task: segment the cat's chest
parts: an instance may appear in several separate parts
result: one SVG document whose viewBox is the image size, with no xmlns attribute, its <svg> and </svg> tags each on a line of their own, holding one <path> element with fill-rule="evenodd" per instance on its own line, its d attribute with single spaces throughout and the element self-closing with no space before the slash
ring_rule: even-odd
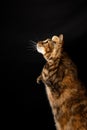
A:
<svg viewBox="0 0 87 130">
<path fill-rule="evenodd" d="M 42 72 L 42 77 L 44 81 L 47 81 L 48 80 L 53 82 L 56 77 L 57 71 L 57 66 L 56 68 L 55 64 L 50 65 L 46 64 L 43 69 Z"/>
</svg>

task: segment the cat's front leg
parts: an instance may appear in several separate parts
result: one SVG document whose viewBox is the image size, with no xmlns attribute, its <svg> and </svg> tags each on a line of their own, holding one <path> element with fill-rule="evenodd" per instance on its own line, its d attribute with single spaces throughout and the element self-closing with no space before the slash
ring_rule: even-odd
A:
<svg viewBox="0 0 87 130">
<path fill-rule="evenodd" d="M 37 83 L 40 84 L 40 82 L 42 79 L 42 75 L 41 75 L 37 77 Z"/>
</svg>

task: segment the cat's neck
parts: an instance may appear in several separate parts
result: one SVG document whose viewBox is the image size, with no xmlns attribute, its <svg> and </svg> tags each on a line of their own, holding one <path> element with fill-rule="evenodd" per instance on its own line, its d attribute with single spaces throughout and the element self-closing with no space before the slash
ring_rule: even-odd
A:
<svg viewBox="0 0 87 130">
<path fill-rule="evenodd" d="M 59 63 L 62 55 L 61 51 L 63 50 L 59 50 L 58 52 L 54 51 L 52 57 L 51 55 L 48 61 L 48 64 L 51 65 L 55 64 L 59 65 Z"/>
<path fill-rule="evenodd" d="M 58 66 L 60 61 L 60 58 L 55 58 L 57 59 L 52 59 L 48 61 L 47 62 L 48 65 L 50 66 L 54 65 L 54 64 Z"/>
</svg>

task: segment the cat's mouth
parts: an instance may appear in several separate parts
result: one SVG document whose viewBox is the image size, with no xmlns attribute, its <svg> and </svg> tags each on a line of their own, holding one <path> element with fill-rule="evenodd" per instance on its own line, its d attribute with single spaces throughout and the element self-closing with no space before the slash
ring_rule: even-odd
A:
<svg viewBox="0 0 87 130">
<path fill-rule="evenodd" d="M 42 47 L 37 44 L 37 51 L 42 54 L 45 54 L 46 53 L 44 47 Z"/>
</svg>

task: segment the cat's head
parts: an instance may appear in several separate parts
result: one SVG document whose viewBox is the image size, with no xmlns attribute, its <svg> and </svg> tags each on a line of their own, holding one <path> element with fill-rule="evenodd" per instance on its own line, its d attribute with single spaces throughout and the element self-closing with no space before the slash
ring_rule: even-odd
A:
<svg viewBox="0 0 87 130">
<path fill-rule="evenodd" d="M 58 57 L 58 55 L 59 57 L 62 49 L 63 41 L 63 35 L 62 34 L 58 36 L 54 36 L 50 39 L 48 39 L 41 41 L 40 40 L 37 44 L 37 51 L 42 54 L 47 61 L 49 61 Z"/>
</svg>

